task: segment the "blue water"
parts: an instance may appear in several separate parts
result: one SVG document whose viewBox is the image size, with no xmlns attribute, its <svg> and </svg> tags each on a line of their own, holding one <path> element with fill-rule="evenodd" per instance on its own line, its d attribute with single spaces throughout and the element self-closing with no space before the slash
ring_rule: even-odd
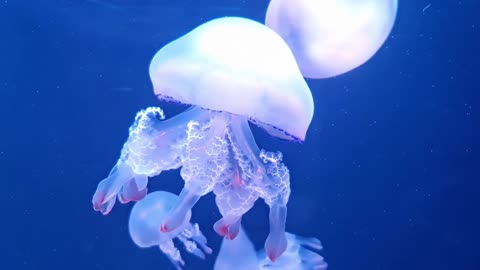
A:
<svg viewBox="0 0 480 270">
<path fill-rule="evenodd" d="M 395 270 L 414 269 L 447 269 L 480 270 L 479 241 L 480 213 L 479 190 L 479 86 L 480 3 L 474 0 L 454 1 L 400 1 L 397 20 L 390 37 L 379 52 L 366 64 L 346 74 L 332 79 L 307 81 L 314 95 L 316 112 L 304 145 L 275 140 L 259 129 L 253 129 L 260 147 L 284 152 L 284 161 L 291 170 L 292 191 L 287 224 L 288 231 L 321 239 L 326 249 L 322 252 L 332 270 L 355 269 Z M 136 111 L 147 106 L 162 106 L 170 117 L 186 108 L 176 104 L 159 103 L 153 94 L 148 76 L 148 62 L 159 48 L 203 22 L 226 15 L 242 16 L 263 21 L 268 0 L 176 0 L 113 0 L 67 1 L 1 0 L 0 5 L 0 138 L 1 220 L 0 269 L 172 269 L 158 249 L 138 249 L 130 239 L 127 228 L 128 215 L 132 205 L 117 205 L 109 216 L 103 217 L 92 209 L 91 198 L 99 180 L 106 176 L 116 160 Z M 210 243 L 217 251 L 221 240 L 210 227 L 220 217 L 211 194 L 201 199 L 194 210 L 193 219 L 201 225 Z M 261 201 L 244 217 L 244 223 L 256 245 L 261 246 L 268 232 L 267 207 Z M 149 185 L 150 190 L 163 189 L 178 193 L 183 186 L 177 171 L 163 174 Z M 188 269 L 212 269 L 214 255 L 204 262 L 186 255 Z"/>
</svg>

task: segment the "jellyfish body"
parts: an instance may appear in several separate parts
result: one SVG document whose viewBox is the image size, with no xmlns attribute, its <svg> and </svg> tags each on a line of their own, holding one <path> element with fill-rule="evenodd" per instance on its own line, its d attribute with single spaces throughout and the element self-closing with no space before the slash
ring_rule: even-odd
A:
<svg viewBox="0 0 480 270">
<path fill-rule="evenodd" d="M 130 136 L 125 144 L 116 167 L 129 172 L 113 174 L 99 184 L 93 199 L 94 208 L 106 214 L 111 210 L 116 196 L 124 202 L 144 196 L 142 185 L 137 184 L 137 178 L 141 178 L 146 187 L 146 179 L 169 169 L 181 168 L 180 174 L 184 181 L 184 186 L 177 201 L 159 226 L 162 232 L 172 232 L 181 227 L 189 211 L 202 196 L 213 191 L 222 217 L 213 227 L 221 235 L 233 240 L 239 231 L 242 215 L 250 209 L 258 198 L 263 198 L 270 208 L 270 233 L 265 242 L 266 253 L 272 261 L 279 257 L 287 247 L 285 225 L 290 188 L 289 171 L 283 163 L 281 154 L 258 149 L 250 129 L 249 121 L 261 127 L 273 136 L 287 140 L 304 141 L 313 113 L 313 100 L 309 89 L 287 44 L 273 31 L 264 25 L 244 18 L 226 17 L 208 22 L 163 47 L 154 57 L 150 65 L 150 75 L 155 93 L 159 99 L 179 102 L 192 105 L 191 109 L 170 119 L 165 119 L 159 108 L 148 108 L 140 113 L 130 131 Z M 123 194 L 134 194 L 139 196 L 127 196 Z"/>
<path fill-rule="evenodd" d="M 274 31 L 259 23 L 244 18 L 227 17 L 207 22 L 162 48 L 154 57 L 150 65 L 150 75 L 156 96 L 161 99 L 172 100 L 208 109 L 212 121 L 203 125 L 194 119 L 188 129 L 189 139 L 181 174 L 186 183 L 180 195 L 180 203 L 166 219 L 161 230 L 168 231 L 177 227 L 186 211 L 192 207 L 200 197 L 213 190 L 217 197 L 217 204 L 223 217 L 215 225 L 216 232 L 233 239 L 238 231 L 242 215 L 251 208 L 257 197 L 263 198 L 270 208 L 270 233 L 265 243 L 265 247 L 269 256 L 274 259 L 282 254 L 287 245 L 285 233 L 286 206 L 290 192 L 288 169 L 281 162 L 281 155 L 259 150 L 248 126 L 249 120 L 263 128 L 271 135 L 282 139 L 303 141 L 313 115 L 313 100 L 309 89 L 287 44 Z"/>
<path fill-rule="evenodd" d="M 304 76 L 311 78 L 325 78 L 335 76 L 349 71 L 361 65 L 367 61 L 377 52 L 388 36 L 393 26 L 397 10 L 397 0 L 292 0 L 271 0 L 266 15 L 265 24 L 282 36 L 291 49 Z"/>
<path fill-rule="evenodd" d="M 277 270 L 323 270 L 327 269 L 327 264 L 322 256 L 317 253 L 322 250 L 321 242 L 315 238 L 307 238 L 287 233 L 287 248 L 284 254 L 274 262 L 270 260 L 263 249 L 256 252 L 254 246 L 243 229 L 241 228 L 237 237 L 233 240 L 223 239 L 221 247 L 215 263 L 214 270 L 246 269 L 253 270 L 262 270 L 266 269 Z"/>
<path fill-rule="evenodd" d="M 206 245 L 207 241 L 199 228 L 198 224 L 194 224 L 190 223 L 191 212 L 188 212 L 181 224 L 176 230 L 166 233 L 159 231 L 160 225 L 165 217 L 175 204 L 179 197 L 169 192 L 157 191 L 149 194 L 142 200 L 136 203 L 131 211 L 129 221 L 129 231 L 131 238 L 135 244 L 142 248 L 146 248 L 156 246 L 165 254 L 177 269 L 181 269 L 184 263 L 179 251 L 175 246 L 173 239 L 175 238 L 182 242 L 187 251 L 203 259 L 206 254 L 211 254 L 211 249 Z"/>
</svg>

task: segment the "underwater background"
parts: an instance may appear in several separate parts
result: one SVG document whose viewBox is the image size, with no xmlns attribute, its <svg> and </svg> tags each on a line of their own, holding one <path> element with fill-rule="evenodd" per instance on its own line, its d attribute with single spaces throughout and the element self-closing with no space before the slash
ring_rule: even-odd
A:
<svg viewBox="0 0 480 270">
<path fill-rule="evenodd" d="M 315 101 L 315 114 L 304 144 L 280 141 L 252 126 L 258 145 L 263 148 L 283 151 L 284 163 L 290 168 L 292 192 L 288 206 L 287 232 L 320 238 L 325 248 L 322 253 L 332 270 L 363 269 L 389 270 L 412 269 L 480 269 L 479 229 L 480 225 L 479 88 L 480 2 L 474 0 L 454 1 L 400 1 L 396 22 L 390 37 L 373 58 L 355 70 L 331 79 L 307 80 Z M 268 0 L 136 0 L 0 0 L 0 137 L 1 221 L 0 269 L 174 269 L 157 248 L 139 249 L 130 239 L 127 226 L 131 203 L 117 207 L 106 217 L 92 210 L 91 199 L 99 180 L 104 178 L 116 161 L 136 112 L 149 106 L 161 106 L 169 117 L 185 110 L 185 106 L 157 101 L 148 76 L 148 64 L 158 49 L 202 23 L 223 16 L 242 16 L 263 22 Z M 193 210 L 193 221 L 199 223 L 215 252 L 204 262 L 186 254 L 187 269 L 211 269 L 221 240 L 212 229 L 213 223 L 221 217 L 210 194 L 200 200 Z M 268 208 L 260 199 L 244 218 L 243 223 L 255 245 L 261 247 L 268 232 Z M 177 170 L 166 172 L 149 183 L 149 191 L 167 190 L 178 194 L 184 183 Z"/>
</svg>

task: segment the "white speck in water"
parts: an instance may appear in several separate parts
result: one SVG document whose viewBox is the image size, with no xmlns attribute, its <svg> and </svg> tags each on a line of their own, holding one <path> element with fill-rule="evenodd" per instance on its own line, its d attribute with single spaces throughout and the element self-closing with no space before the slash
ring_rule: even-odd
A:
<svg viewBox="0 0 480 270">
<path fill-rule="evenodd" d="M 424 15 L 426 11 L 430 8 L 432 4 L 430 2 L 428 5 L 423 8 L 422 12 Z"/>
</svg>

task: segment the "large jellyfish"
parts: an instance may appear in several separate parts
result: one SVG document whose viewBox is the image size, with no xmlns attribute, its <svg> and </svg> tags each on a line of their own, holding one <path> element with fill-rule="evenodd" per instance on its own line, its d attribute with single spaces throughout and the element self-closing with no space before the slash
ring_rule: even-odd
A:
<svg viewBox="0 0 480 270">
<path fill-rule="evenodd" d="M 349 71 L 361 65 L 367 61 L 377 52 L 388 36 L 393 26 L 397 10 L 398 0 L 271 0 L 267 11 L 265 24 L 281 35 L 290 47 L 304 76 L 311 78 L 325 78 L 335 76 Z"/>
<path fill-rule="evenodd" d="M 162 48 L 154 57 L 150 65 L 150 75 L 155 93 L 159 99 L 193 105 L 186 111 L 166 121 L 161 108 L 149 108 L 138 113 L 135 122 L 130 129 L 130 135 L 122 150 L 121 157 L 108 177 L 99 183 L 93 199 L 94 208 L 106 215 L 112 208 L 117 196 L 122 203 L 143 198 L 146 193 L 147 177 L 159 175 L 162 171 L 181 167 L 181 176 L 185 182 L 178 201 L 162 222 L 161 231 L 170 232 L 180 227 L 188 212 L 202 196 L 212 191 L 216 194 L 216 202 L 223 217 L 213 226 L 219 234 L 232 239 L 238 234 L 242 217 L 253 205 L 257 198 L 263 198 L 270 208 L 269 218 L 270 232 L 265 242 L 265 250 L 271 261 L 276 259 L 287 249 L 287 238 L 285 234 L 286 208 L 290 193 L 289 171 L 282 162 L 282 153 L 259 150 L 250 129 L 249 121 L 263 128 L 272 136 L 287 140 L 303 141 L 312 118 L 314 108 L 311 93 L 288 46 L 278 34 L 262 24 L 244 18 L 226 17 L 207 22 Z"/>
<path fill-rule="evenodd" d="M 249 270 L 262 270 L 266 269 L 275 270 L 323 270 L 327 269 L 327 265 L 322 256 L 317 253 L 323 248 L 321 242 L 315 238 L 307 238 L 287 233 L 288 246 L 286 251 L 276 262 L 271 262 L 265 254 L 264 249 L 256 252 L 253 243 L 249 240 L 248 236 L 243 229 L 240 229 L 239 235 L 233 240 L 223 240 L 220 251 L 215 262 L 214 270 L 248 269 Z"/>
<path fill-rule="evenodd" d="M 190 223 L 191 212 L 189 211 L 182 222 L 181 226 L 170 232 L 166 233 L 160 232 L 159 227 L 165 217 L 178 200 L 177 196 L 171 193 L 163 191 L 157 191 L 149 194 L 142 200 L 136 203 L 131 211 L 129 221 L 129 232 L 134 243 L 143 248 L 158 246 L 161 251 L 166 255 L 178 270 L 185 264 L 181 256 L 179 251 L 172 240 L 175 238 L 182 242 L 187 251 L 201 258 L 205 258 L 205 253 L 210 254 L 212 250 L 206 245 L 207 240 L 200 230 L 198 224 L 194 224 Z"/>
</svg>

